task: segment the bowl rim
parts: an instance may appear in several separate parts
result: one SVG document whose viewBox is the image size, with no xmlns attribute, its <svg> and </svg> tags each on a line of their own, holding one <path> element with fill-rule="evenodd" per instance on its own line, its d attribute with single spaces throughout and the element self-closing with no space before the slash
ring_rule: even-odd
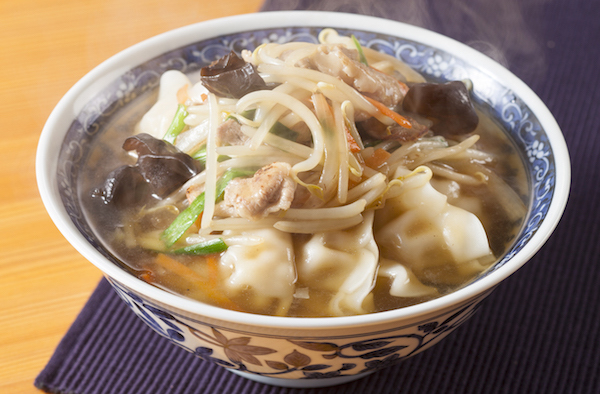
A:
<svg viewBox="0 0 600 394">
<path fill-rule="evenodd" d="M 364 15 L 317 11 L 272 11 L 231 16 L 201 22 L 171 30 L 140 42 L 114 55 L 94 68 L 70 88 L 54 108 L 42 130 L 37 149 L 35 166 L 39 192 L 48 213 L 58 229 L 77 251 L 106 275 L 133 290 L 169 307 L 210 318 L 239 324 L 277 328 L 314 329 L 371 325 L 421 316 L 468 301 L 491 289 L 520 268 L 542 247 L 558 224 L 566 205 L 569 192 L 571 172 L 569 155 L 564 137 L 555 119 L 541 99 L 523 82 L 511 72 L 493 60 L 472 48 L 453 39 L 423 28 L 400 22 Z M 144 282 L 127 273 L 100 254 L 79 232 L 68 215 L 59 195 L 56 173 L 60 148 L 65 134 L 78 111 L 98 88 L 113 80 L 123 72 L 166 52 L 189 44 L 218 36 L 260 29 L 294 27 L 299 26 L 313 27 L 352 28 L 400 37 L 434 47 L 442 47 L 447 52 L 459 58 L 470 59 L 469 63 L 476 64 L 478 68 L 500 80 L 520 97 L 537 117 L 551 144 L 556 165 L 554 194 L 545 219 L 527 244 L 502 266 L 489 275 L 450 294 L 427 302 L 394 310 L 363 315 L 339 317 L 305 318 L 275 317 L 227 310 L 175 295 Z"/>
</svg>

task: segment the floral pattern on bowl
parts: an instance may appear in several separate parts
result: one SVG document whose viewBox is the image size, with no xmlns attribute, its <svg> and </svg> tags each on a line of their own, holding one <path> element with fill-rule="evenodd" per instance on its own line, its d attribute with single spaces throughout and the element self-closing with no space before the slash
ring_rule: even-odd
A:
<svg viewBox="0 0 600 394">
<path fill-rule="evenodd" d="M 263 334 L 246 330 L 234 329 L 190 318 L 179 312 L 168 310 L 143 296 L 132 291 L 113 279 L 107 278 L 116 292 L 135 314 L 156 332 L 186 350 L 205 360 L 210 361 L 235 372 L 271 378 L 302 379 L 322 379 L 361 376 L 396 364 L 432 346 L 458 327 L 474 314 L 487 293 L 451 310 L 410 325 L 356 335 L 340 335 L 320 338 L 285 335 Z"/>
<path fill-rule="evenodd" d="M 304 387 L 326 386 L 347 381 L 399 362 L 433 345 L 451 332 L 473 315 L 493 287 L 486 284 L 467 298 L 455 299 L 432 312 L 395 325 L 390 322 L 380 332 L 367 328 L 354 334 L 319 337 L 314 327 L 311 335 L 270 335 L 257 324 L 256 331 L 237 323 L 202 317 L 158 302 L 107 274 L 109 281 L 120 296 L 135 313 L 155 331 L 193 354 L 256 380 L 285 386 Z M 121 264 L 103 245 L 85 220 L 76 194 L 79 174 L 88 157 L 91 141 L 106 129 L 115 115 L 129 104 L 158 87 L 160 74 L 172 68 L 187 73 L 196 73 L 202 67 L 231 51 L 252 50 L 264 42 L 315 41 L 323 27 L 268 28 L 224 35 L 200 41 L 171 50 L 121 73 L 92 96 L 83 101 L 66 133 L 58 159 L 56 178 L 58 194 L 68 215 L 75 227 L 93 248 L 92 261 L 98 260 L 97 252 L 120 268 Z M 525 248 L 535 249 L 544 242 L 531 246 L 530 241 L 547 218 L 556 187 L 556 165 L 549 137 L 534 113 L 517 94 L 505 86 L 498 77 L 470 64 L 468 60 L 414 40 L 363 30 L 336 29 L 342 34 L 354 34 L 362 45 L 376 49 L 400 58 L 416 70 L 438 81 L 469 79 L 473 81 L 473 96 L 477 102 L 488 105 L 494 118 L 504 126 L 517 147 L 522 151 L 532 190 L 528 217 L 519 236 L 505 256 L 475 281 L 481 281 L 500 269 Z M 301 386 L 295 381 L 322 382 Z M 128 275 L 117 268 L 113 276 Z"/>
</svg>

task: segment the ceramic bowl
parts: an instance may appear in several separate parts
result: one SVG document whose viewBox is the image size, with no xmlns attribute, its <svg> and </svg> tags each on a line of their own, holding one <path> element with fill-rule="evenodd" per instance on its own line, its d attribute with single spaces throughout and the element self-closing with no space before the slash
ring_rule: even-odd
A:
<svg viewBox="0 0 600 394">
<path fill-rule="evenodd" d="M 86 258 L 101 270 L 127 305 L 156 332 L 201 358 L 254 380 L 288 387 L 318 387 L 343 383 L 397 363 L 434 345 L 472 316 L 484 298 L 501 282 L 529 260 L 546 241 L 557 224 L 566 204 L 570 181 L 569 157 L 561 131 L 548 109 L 526 85 L 500 65 L 465 45 L 427 30 L 391 21 L 358 15 L 317 12 L 276 12 L 244 15 L 205 22 L 173 30 L 140 43 L 114 56 L 94 69 L 77 83 L 56 106 L 42 132 L 37 158 L 37 174 L 41 195 L 52 220 L 70 243 Z M 161 73 L 172 68 L 191 73 L 232 50 L 252 49 L 264 42 L 313 41 L 320 30 L 330 26 L 345 34 L 354 34 L 362 44 L 399 57 L 419 72 L 438 80 L 473 80 L 475 100 L 488 106 L 495 119 L 504 126 L 522 155 L 531 182 L 531 194 L 528 216 L 520 234 L 506 255 L 476 280 L 460 290 L 435 300 L 397 310 L 359 316 L 328 318 L 294 318 L 262 316 L 221 309 L 177 296 L 141 281 L 119 267 L 86 222 L 77 198 L 77 178 L 88 154 L 90 142 L 108 126 L 114 113 L 134 102 L 144 92 L 157 87 Z"/>
</svg>

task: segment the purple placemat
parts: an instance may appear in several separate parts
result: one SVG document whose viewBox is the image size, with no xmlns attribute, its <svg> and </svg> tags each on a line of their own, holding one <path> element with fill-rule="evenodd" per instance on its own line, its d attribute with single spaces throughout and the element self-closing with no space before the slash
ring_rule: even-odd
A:
<svg viewBox="0 0 600 394">
<path fill-rule="evenodd" d="M 132 313 L 103 280 L 57 348 L 52 358 L 34 383 L 47 392 L 87 394 L 102 393 L 364 393 L 599 393 L 600 387 L 600 215 L 596 205 L 600 199 L 600 72 L 600 2 L 584 0 L 438 0 L 377 0 L 371 1 L 267 0 L 261 10 L 289 10 L 293 9 L 334 10 L 379 16 L 419 25 L 462 41 L 498 60 L 526 82 L 548 106 L 564 132 L 572 157 L 572 193 L 564 217 L 548 243 L 529 263 L 494 292 L 475 316 L 435 347 L 402 363 L 352 383 L 327 389 L 306 390 L 279 388 L 249 381 L 190 354 L 157 335 Z"/>
</svg>

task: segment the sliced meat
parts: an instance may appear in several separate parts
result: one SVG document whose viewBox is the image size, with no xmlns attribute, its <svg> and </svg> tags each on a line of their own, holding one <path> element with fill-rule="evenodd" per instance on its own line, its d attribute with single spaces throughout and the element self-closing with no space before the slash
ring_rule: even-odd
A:
<svg viewBox="0 0 600 394">
<path fill-rule="evenodd" d="M 291 167 L 288 163 L 276 162 L 262 168 L 255 173 L 253 177 L 249 178 L 237 178 L 231 181 L 225 189 L 223 206 L 220 211 L 227 212 L 232 212 L 232 216 L 241 217 L 254 220 L 262 218 L 271 213 L 290 208 L 296 188 L 296 184 L 290 176 Z"/>
<path fill-rule="evenodd" d="M 301 67 L 314 69 L 339 78 L 346 83 L 365 95 L 378 101 L 389 107 L 395 107 L 402 99 L 408 91 L 408 87 L 403 83 L 391 76 L 365 65 L 359 61 L 358 55 L 358 51 L 349 49 L 341 45 L 320 45 L 315 53 L 309 58 L 297 65 Z"/>
<path fill-rule="evenodd" d="M 200 184 L 196 185 L 193 185 L 189 187 L 186 191 L 186 197 L 189 203 L 191 204 L 198 196 L 204 192 L 204 184 Z"/>
<path fill-rule="evenodd" d="M 218 126 L 217 131 L 217 145 L 221 146 L 226 145 L 244 145 L 249 139 L 241 130 L 241 125 L 237 121 L 233 119 L 229 119 L 223 123 Z"/>
</svg>

